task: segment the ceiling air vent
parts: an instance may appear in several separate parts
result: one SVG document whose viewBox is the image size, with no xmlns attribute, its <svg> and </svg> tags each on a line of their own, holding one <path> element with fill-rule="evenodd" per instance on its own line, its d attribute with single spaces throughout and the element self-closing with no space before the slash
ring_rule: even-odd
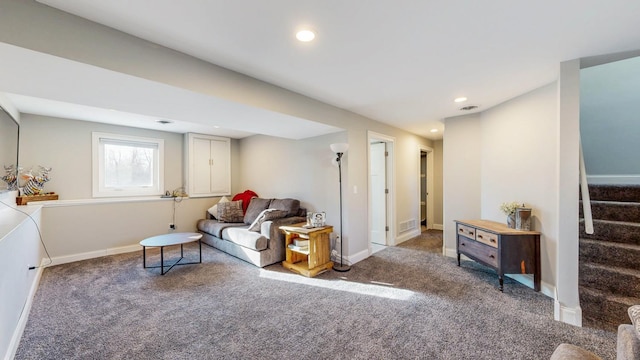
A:
<svg viewBox="0 0 640 360">
<path fill-rule="evenodd" d="M 473 110 L 478 108 L 478 106 L 474 105 L 468 105 L 470 106 L 465 106 L 460 108 L 461 111 L 468 111 Z"/>
</svg>

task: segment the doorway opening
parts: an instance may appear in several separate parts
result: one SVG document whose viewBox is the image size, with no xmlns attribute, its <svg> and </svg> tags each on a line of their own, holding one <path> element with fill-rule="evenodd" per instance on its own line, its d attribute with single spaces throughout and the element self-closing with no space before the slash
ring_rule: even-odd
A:
<svg viewBox="0 0 640 360">
<path fill-rule="evenodd" d="M 434 228 L 434 157 L 433 149 L 425 146 L 419 146 L 417 151 L 419 175 L 418 184 L 418 213 L 420 216 L 420 231 L 421 233 Z"/>
<path fill-rule="evenodd" d="M 394 232 L 393 225 L 394 213 L 393 206 L 393 160 L 394 138 L 380 134 L 368 132 L 368 172 L 369 204 L 368 208 L 369 218 L 369 254 L 372 254 L 383 249 L 387 246 L 394 245 L 395 240 L 393 236 Z"/>
</svg>

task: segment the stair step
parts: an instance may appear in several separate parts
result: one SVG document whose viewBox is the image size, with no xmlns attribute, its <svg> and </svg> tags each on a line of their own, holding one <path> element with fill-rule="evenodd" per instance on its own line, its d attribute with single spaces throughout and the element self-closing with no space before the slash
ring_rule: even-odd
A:
<svg viewBox="0 0 640 360">
<path fill-rule="evenodd" d="M 624 268 L 632 270 L 640 270 L 640 246 L 630 244 L 618 243 L 589 239 L 579 238 L 579 260 L 580 264 L 585 263 L 594 263 L 608 265 L 613 267 Z"/>
<path fill-rule="evenodd" d="M 605 201 L 604 201 L 592 201 L 591 203 L 592 219 L 626 222 L 640 223 L 640 203 L 636 202 Z M 583 218 L 583 212 L 582 201 L 580 201 L 580 217 Z"/>
<path fill-rule="evenodd" d="M 631 324 L 627 311 L 629 307 L 636 304 L 640 304 L 640 298 L 611 295 L 612 294 L 595 289 L 580 286 L 579 289 L 581 306 L 583 318 L 583 325 L 613 331 L 617 331 L 618 324 Z"/>
<path fill-rule="evenodd" d="M 593 289 L 599 290 L 620 296 L 635 297 L 640 299 L 640 270 L 635 270 L 622 268 L 599 264 L 581 262 L 579 268 L 579 285 Z"/>
<path fill-rule="evenodd" d="M 593 239 L 612 242 L 640 245 L 640 224 L 638 223 L 603 220 L 597 220 L 593 219 L 594 230 L 594 234 L 586 234 L 584 224 L 584 220 L 580 220 L 579 224 L 580 238 Z"/>
<path fill-rule="evenodd" d="M 591 200 L 600 201 L 598 200 L 607 201 L 634 202 L 640 202 L 640 185 L 589 185 L 589 194 Z"/>
</svg>

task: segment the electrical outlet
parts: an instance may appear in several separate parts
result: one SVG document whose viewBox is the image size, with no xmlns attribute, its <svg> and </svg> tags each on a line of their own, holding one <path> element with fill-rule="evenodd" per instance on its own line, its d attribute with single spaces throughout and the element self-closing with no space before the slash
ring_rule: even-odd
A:
<svg viewBox="0 0 640 360">
<path fill-rule="evenodd" d="M 177 229 L 175 227 L 175 224 L 171 223 L 169 225 L 169 229 L 173 230 Z"/>
</svg>

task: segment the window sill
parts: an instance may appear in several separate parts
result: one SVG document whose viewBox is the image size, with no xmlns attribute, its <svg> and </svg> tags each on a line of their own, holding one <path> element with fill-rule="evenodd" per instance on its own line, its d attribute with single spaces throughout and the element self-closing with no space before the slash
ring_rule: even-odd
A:
<svg viewBox="0 0 640 360">
<path fill-rule="evenodd" d="M 156 202 L 159 201 L 172 201 L 177 198 L 170 197 L 168 198 L 163 198 L 159 196 L 152 197 L 132 197 L 110 198 L 83 199 L 63 200 L 42 201 L 37 203 L 45 208 L 54 207 L 62 207 L 77 206 L 90 205 L 103 204 L 126 203 Z M 187 197 L 179 199 L 188 199 Z"/>
</svg>

